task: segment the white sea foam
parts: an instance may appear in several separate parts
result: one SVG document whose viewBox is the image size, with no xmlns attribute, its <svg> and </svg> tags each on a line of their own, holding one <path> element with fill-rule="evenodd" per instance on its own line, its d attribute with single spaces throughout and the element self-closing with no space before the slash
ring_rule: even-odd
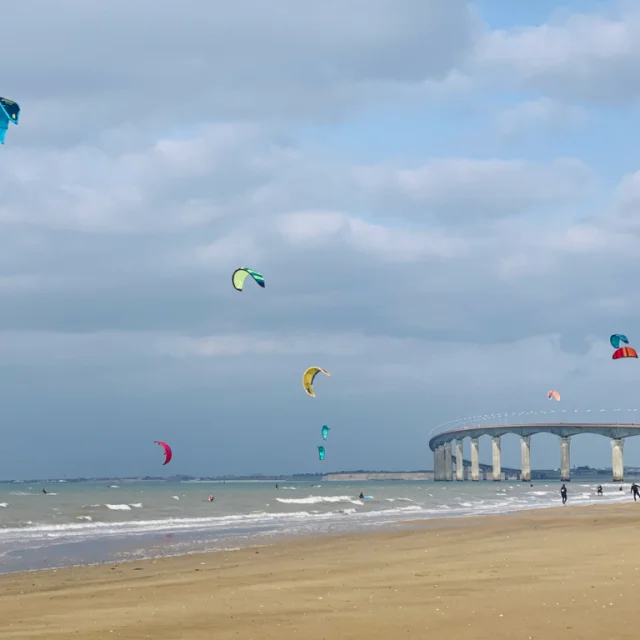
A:
<svg viewBox="0 0 640 640">
<path fill-rule="evenodd" d="M 253 541 L 288 534 L 323 533 L 381 526 L 388 523 L 422 519 L 500 514 L 560 505 L 559 485 L 541 483 L 500 487 L 468 483 L 408 486 L 380 483 L 375 488 L 376 500 L 361 501 L 355 497 L 362 487 L 352 485 L 336 488 L 339 495 L 309 495 L 296 498 L 274 497 L 273 487 L 221 489 L 213 505 L 203 503 L 201 491 L 187 492 L 174 496 L 186 499 L 167 504 L 177 488 L 142 485 L 124 488 L 117 494 L 122 503 L 101 504 L 106 487 L 73 488 L 52 502 L 31 499 L 39 491 L 25 492 L 0 493 L 0 505 L 7 506 L 0 524 L 0 556 L 8 550 L 31 549 L 47 545 L 136 536 L 165 536 L 175 532 L 183 535 L 168 538 L 160 545 L 163 553 L 172 549 L 190 549 L 194 543 L 203 544 L 224 539 Z M 629 487 L 620 493 L 618 485 L 604 484 L 606 496 L 596 496 L 594 485 L 569 485 L 569 505 L 629 502 Z M 297 488 L 307 493 L 308 486 Z"/>
<path fill-rule="evenodd" d="M 143 507 L 142 503 L 120 504 L 107 504 L 103 505 L 108 509 L 116 511 L 129 511 L 133 508 L 141 508 Z M 91 507 L 98 507 L 101 505 L 91 505 Z"/>
<path fill-rule="evenodd" d="M 298 511 L 287 513 L 280 512 L 272 513 L 261 511 L 248 514 L 192 518 L 168 518 L 136 521 L 102 522 L 91 522 L 55 524 L 37 524 L 27 527 L 18 527 L 0 529 L 0 543 L 13 539 L 36 539 L 43 538 L 67 540 L 115 535 L 130 535 L 190 530 L 195 531 L 220 530 L 230 526 L 250 529 L 270 524 L 291 530 L 298 523 L 299 527 L 305 522 L 331 520 L 346 513 L 355 514 L 357 509 L 351 508 L 337 511 L 319 512 Z M 357 515 L 369 519 L 378 517 L 393 519 L 397 514 L 422 511 L 421 507 L 417 505 L 368 512 Z M 88 516 L 81 516 L 77 518 L 87 520 Z"/>
<path fill-rule="evenodd" d="M 335 503 L 346 502 L 358 505 L 363 505 L 362 501 L 358 499 L 355 499 L 349 496 L 309 496 L 305 498 L 293 498 L 289 499 L 285 498 L 276 498 L 277 501 L 286 504 L 307 504 L 330 503 Z"/>
</svg>

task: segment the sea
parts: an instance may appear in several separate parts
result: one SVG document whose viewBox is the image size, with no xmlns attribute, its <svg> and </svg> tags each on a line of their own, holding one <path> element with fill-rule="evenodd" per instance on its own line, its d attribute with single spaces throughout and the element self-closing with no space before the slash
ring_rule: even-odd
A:
<svg viewBox="0 0 640 640">
<path fill-rule="evenodd" d="M 411 521 L 483 515 L 496 515 L 560 505 L 559 482 L 469 482 L 395 481 L 295 483 L 255 482 L 208 482 L 204 481 L 166 482 L 68 483 L 61 481 L 44 487 L 33 484 L 15 483 L 0 485 L 0 573 L 130 561 L 170 556 L 262 546 L 284 538 L 339 534 L 383 528 Z M 604 496 L 596 496 L 597 480 L 567 482 L 570 506 L 630 501 L 629 484 L 603 484 Z"/>
</svg>

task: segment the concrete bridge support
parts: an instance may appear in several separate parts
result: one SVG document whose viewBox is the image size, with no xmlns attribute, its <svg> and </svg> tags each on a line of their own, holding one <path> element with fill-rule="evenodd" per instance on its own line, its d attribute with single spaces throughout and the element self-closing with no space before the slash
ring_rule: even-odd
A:
<svg viewBox="0 0 640 640">
<path fill-rule="evenodd" d="M 565 482 L 570 480 L 570 437 L 560 437 L 560 479 Z"/>
<path fill-rule="evenodd" d="M 464 481 L 464 465 L 463 444 L 463 440 L 458 438 L 455 442 L 456 446 L 456 481 Z"/>
<path fill-rule="evenodd" d="M 521 481 L 525 481 L 530 482 L 531 478 L 530 446 L 531 436 L 521 436 Z"/>
<path fill-rule="evenodd" d="M 453 481 L 452 451 L 452 445 L 451 441 L 445 443 L 444 447 L 445 455 L 445 474 L 444 481 Z"/>
<path fill-rule="evenodd" d="M 611 439 L 612 453 L 612 460 L 613 482 L 622 482 L 624 479 L 624 466 L 623 457 L 624 439 Z"/>
<path fill-rule="evenodd" d="M 493 481 L 499 481 L 502 479 L 501 475 L 501 438 L 498 436 L 492 438 L 492 448 L 493 470 Z"/>
<path fill-rule="evenodd" d="M 480 481 L 479 458 L 479 438 L 471 438 L 471 481 Z"/>
<path fill-rule="evenodd" d="M 444 445 L 441 445 L 435 448 L 434 455 L 434 481 L 440 481 L 444 480 Z"/>
</svg>

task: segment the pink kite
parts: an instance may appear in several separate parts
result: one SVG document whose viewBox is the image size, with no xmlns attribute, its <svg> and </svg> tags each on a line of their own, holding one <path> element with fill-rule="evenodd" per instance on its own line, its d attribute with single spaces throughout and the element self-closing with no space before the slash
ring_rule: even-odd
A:
<svg viewBox="0 0 640 640">
<path fill-rule="evenodd" d="M 172 457 L 172 452 L 171 448 L 167 443 L 160 441 L 154 441 L 154 443 L 158 444 L 163 447 L 165 454 L 165 461 L 163 464 L 163 466 L 167 464 L 171 461 Z"/>
</svg>

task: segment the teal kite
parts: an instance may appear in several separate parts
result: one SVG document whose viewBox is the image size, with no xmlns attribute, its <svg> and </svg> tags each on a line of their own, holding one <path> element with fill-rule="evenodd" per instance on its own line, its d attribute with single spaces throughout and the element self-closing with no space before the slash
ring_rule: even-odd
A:
<svg viewBox="0 0 640 640">
<path fill-rule="evenodd" d="M 16 102 L 6 98 L 0 97 L 0 143 L 4 144 L 9 122 L 17 125 L 19 121 L 20 107 Z"/>
<path fill-rule="evenodd" d="M 249 274 L 260 287 L 265 288 L 265 281 L 263 275 L 257 272 L 247 268 L 239 268 L 234 271 L 232 275 L 232 283 L 234 288 L 239 291 L 243 290 L 244 282 Z"/>
<path fill-rule="evenodd" d="M 325 450 L 324 446 L 318 446 L 319 461 L 320 460 L 324 460 L 325 456 Z"/>
<path fill-rule="evenodd" d="M 330 429 L 327 425 L 323 426 L 321 431 L 323 440 L 327 440 L 327 436 Z"/>
<path fill-rule="evenodd" d="M 627 344 L 629 343 L 628 339 L 625 335 L 621 334 L 614 334 L 610 336 L 610 341 L 613 348 L 616 349 L 620 348 L 620 344 L 623 343 Z"/>
</svg>

